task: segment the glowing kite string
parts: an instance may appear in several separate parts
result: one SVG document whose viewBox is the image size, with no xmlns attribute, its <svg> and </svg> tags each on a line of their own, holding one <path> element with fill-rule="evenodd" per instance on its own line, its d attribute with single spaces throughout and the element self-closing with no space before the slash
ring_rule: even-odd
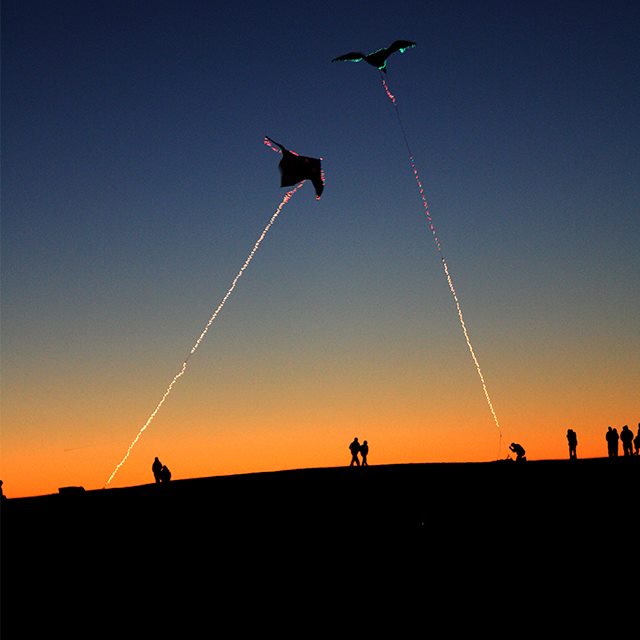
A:
<svg viewBox="0 0 640 640">
<path fill-rule="evenodd" d="M 486 400 L 499 433 L 499 450 L 501 445 L 502 431 L 490 397 L 480 365 L 471 342 L 463 316 L 461 306 L 442 249 L 429 208 L 425 193 L 406 134 L 400 115 L 396 98 L 391 91 L 383 73 L 380 72 L 383 87 L 387 96 L 393 105 L 408 153 L 409 162 L 419 190 L 429 228 L 431 232 L 441 261 L 448 285 L 454 301 L 462 330 L 470 353 L 480 379 Z"/>
<path fill-rule="evenodd" d="M 119 470 L 127 460 L 131 452 L 144 432 L 150 425 L 178 381 L 185 373 L 189 360 L 197 350 L 222 309 L 258 250 L 263 240 L 281 212 L 284 206 L 298 189 L 302 186 L 303 181 L 287 192 L 251 250 L 243 265 L 233 280 L 231 285 L 219 304 L 211 316 L 183 362 L 180 369 L 173 378 L 156 406 L 129 446 L 124 456 L 114 469 L 104 487 L 109 485 Z"/>
</svg>

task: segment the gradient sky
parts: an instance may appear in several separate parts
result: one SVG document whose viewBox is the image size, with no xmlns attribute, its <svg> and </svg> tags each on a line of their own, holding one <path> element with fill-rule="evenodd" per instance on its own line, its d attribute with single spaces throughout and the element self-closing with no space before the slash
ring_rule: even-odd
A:
<svg viewBox="0 0 640 640">
<path fill-rule="evenodd" d="M 370 442 L 369 464 L 494 460 L 507 456 L 510 441 L 522 442 L 530 459 L 568 458 L 566 429 L 578 431 L 578 457 L 604 456 L 606 427 L 640 423 L 640 64 L 640 4 L 630 1 L 506 1 L 282 2 L 6 0 L 2 2 L 2 476 L 7 497 L 54 493 L 63 485 L 102 488 L 153 410 L 285 194 L 279 185 L 278 156 L 261 142 L 266 134 L 303 155 L 322 157 L 327 186 L 319 202 L 307 182 L 286 205 L 172 393 L 111 483 L 113 487 L 150 483 L 152 460 L 157 454 L 179 478 L 349 464 L 348 444 L 355 435 Z M 465 340 L 410 167 L 400 127 L 377 70 L 363 63 L 331 63 L 332 58 L 352 50 L 373 51 L 399 38 L 413 40 L 417 47 L 389 59 L 388 76 L 500 428 L 495 424 Z"/>
</svg>

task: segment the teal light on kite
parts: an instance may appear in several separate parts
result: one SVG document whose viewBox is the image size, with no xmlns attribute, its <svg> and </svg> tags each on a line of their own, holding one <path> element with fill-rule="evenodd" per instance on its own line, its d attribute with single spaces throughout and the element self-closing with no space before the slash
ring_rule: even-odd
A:
<svg viewBox="0 0 640 640">
<path fill-rule="evenodd" d="M 336 57 L 332 61 L 340 61 L 359 62 L 363 60 L 378 69 L 386 73 L 387 60 L 390 55 L 397 51 L 404 53 L 407 49 L 415 47 L 417 43 L 407 40 L 395 40 L 389 47 L 385 47 L 368 54 L 360 52 L 352 52 Z"/>
</svg>

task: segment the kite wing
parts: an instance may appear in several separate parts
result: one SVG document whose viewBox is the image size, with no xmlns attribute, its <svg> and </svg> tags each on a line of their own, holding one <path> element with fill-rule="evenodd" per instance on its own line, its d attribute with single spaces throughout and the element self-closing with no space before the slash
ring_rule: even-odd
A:
<svg viewBox="0 0 640 640">
<path fill-rule="evenodd" d="M 337 57 L 332 60 L 332 62 L 339 61 L 348 61 L 357 62 L 361 61 L 365 58 L 365 54 L 358 52 L 350 52 Z"/>
<path fill-rule="evenodd" d="M 301 156 L 294 152 L 287 149 L 282 145 L 276 142 L 269 137 L 265 137 L 265 142 L 275 145 L 282 152 L 282 158 L 279 164 L 281 176 L 281 187 L 287 187 L 296 185 L 305 180 L 310 180 L 314 187 L 317 199 L 319 200 L 324 188 L 324 179 L 321 167 L 321 159 Z"/>
<path fill-rule="evenodd" d="M 284 154 L 285 151 L 287 151 L 285 147 L 267 136 L 265 136 L 265 140 L 264 141 L 267 146 L 272 146 L 278 147 L 279 151 Z"/>
<path fill-rule="evenodd" d="M 407 49 L 416 47 L 416 43 L 411 41 L 405 40 L 395 40 L 388 48 L 389 55 L 392 53 L 399 51 L 400 53 L 404 53 Z"/>
</svg>

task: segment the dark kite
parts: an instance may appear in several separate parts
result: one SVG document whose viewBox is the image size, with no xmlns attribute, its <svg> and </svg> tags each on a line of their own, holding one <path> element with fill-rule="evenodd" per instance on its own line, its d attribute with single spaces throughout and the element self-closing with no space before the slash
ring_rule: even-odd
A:
<svg viewBox="0 0 640 640">
<path fill-rule="evenodd" d="M 416 46 L 416 43 L 408 40 L 396 40 L 388 47 L 382 48 L 369 54 L 365 54 L 361 52 L 352 52 L 344 54 L 333 59 L 332 62 L 339 61 L 359 62 L 363 60 L 386 74 L 386 70 L 387 60 L 389 56 L 398 51 L 402 53 L 408 49 Z"/>
<path fill-rule="evenodd" d="M 282 152 L 282 158 L 279 164 L 281 176 L 281 187 L 286 187 L 293 186 L 305 180 L 310 180 L 315 188 L 316 198 L 319 200 L 324 188 L 324 178 L 321 166 L 321 159 L 313 158 L 299 155 L 295 152 L 288 149 L 265 135 L 265 142 L 276 146 Z"/>
</svg>

